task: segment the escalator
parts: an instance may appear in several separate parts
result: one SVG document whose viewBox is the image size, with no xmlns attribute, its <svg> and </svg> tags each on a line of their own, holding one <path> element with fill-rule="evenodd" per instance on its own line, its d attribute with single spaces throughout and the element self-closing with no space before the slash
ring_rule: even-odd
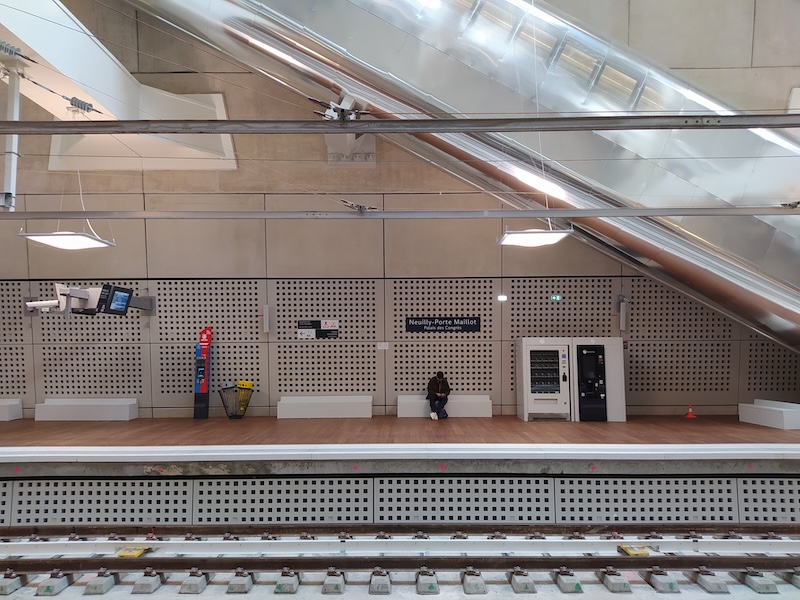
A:
<svg viewBox="0 0 800 600">
<path fill-rule="evenodd" d="M 126 0 L 304 95 L 334 102 L 348 101 L 374 118 L 590 115 L 730 115 L 736 111 L 626 48 L 620 48 L 577 26 L 546 4 L 519 0 L 208 0 L 201 5 L 174 0 Z M 424 134 L 393 136 L 392 140 L 457 176 L 490 191 L 515 208 L 700 207 L 777 206 L 797 202 L 800 142 L 787 131 L 760 129 L 575 131 L 490 134 Z M 584 239 L 648 274 L 695 292 L 746 324 L 796 350 L 800 348 L 800 271 L 795 267 L 800 249 L 800 219 L 796 216 L 768 216 L 636 218 L 582 218 L 571 223 Z"/>
</svg>

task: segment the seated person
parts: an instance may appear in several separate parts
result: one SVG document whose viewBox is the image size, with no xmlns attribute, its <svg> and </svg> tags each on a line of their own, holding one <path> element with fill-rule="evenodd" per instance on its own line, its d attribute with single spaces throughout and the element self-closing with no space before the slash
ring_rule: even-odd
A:
<svg viewBox="0 0 800 600">
<path fill-rule="evenodd" d="M 438 371 L 435 376 L 431 378 L 428 384 L 427 397 L 431 408 L 430 416 L 432 420 L 436 420 L 447 417 L 443 407 L 447 404 L 449 394 L 451 390 L 449 384 L 442 371 Z"/>
</svg>

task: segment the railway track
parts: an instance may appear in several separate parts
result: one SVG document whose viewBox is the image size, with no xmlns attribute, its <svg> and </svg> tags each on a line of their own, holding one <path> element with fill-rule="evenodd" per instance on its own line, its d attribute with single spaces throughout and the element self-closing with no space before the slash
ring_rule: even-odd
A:
<svg viewBox="0 0 800 600">
<path fill-rule="evenodd" d="M 195 582 L 204 589 L 213 582 L 249 582 L 253 585 L 276 585 L 290 573 L 297 585 L 318 586 L 332 577 L 343 586 L 365 584 L 385 575 L 385 584 L 405 582 L 412 591 L 421 579 L 445 585 L 465 586 L 467 581 L 497 589 L 523 577 L 532 587 L 553 586 L 564 592 L 559 582 L 570 581 L 577 585 L 599 585 L 604 594 L 616 592 L 607 582 L 615 580 L 617 587 L 639 585 L 651 589 L 660 576 L 681 590 L 696 588 L 707 580 L 760 594 L 753 586 L 761 585 L 800 596 L 800 537 L 793 533 L 716 531 L 603 533 L 514 531 L 509 533 L 448 531 L 438 527 L 435 532 L 348 532 L 325 530 L 310 532 L 292 530 L 276 533 L 243 533 L 207 531 L 200 533 L 88 533 L 11 535 L 0 539 L 0 563 L 5 570 L 0 591 L 15 587 L 5 595 L 18 594 L 35 586 L 37 595 L 52 595 L 46 588 L 66 595 L 96 585 L 107 577 L 111 587 L 135 589 L 137 582 L 157 578 L 159 584 L 148 593 L 154 593 L 165 582 Z"/>
</svg>

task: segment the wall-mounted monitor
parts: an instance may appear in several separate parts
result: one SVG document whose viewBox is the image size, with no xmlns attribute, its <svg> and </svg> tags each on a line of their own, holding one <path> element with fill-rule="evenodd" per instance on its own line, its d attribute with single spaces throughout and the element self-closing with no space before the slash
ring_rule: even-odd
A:
<svg viewBox="0 0 800 600">
<path fill-rule="evenodd" d="M 120 315 L 126 315 L 133 295 L 133 289 L 115 286 L 108 284 L 104 284 L 101 290 L 99 300 L 97 306 L 97 313 Z"/>
</svg>

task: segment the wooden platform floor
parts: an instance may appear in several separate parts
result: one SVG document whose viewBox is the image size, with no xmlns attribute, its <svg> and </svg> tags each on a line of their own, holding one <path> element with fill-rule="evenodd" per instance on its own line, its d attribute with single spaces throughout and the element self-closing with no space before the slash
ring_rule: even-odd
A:
<svg viewBox="0 0 800 600">
<path fill-rule="evenodd" d="M 680 416 L 654 417 L 632 417 L 625 423 L 526 422 L 512 416 L 500 416 L 489 419 L 468 418 L 433 421 L 426 419 L 375 417 L 371 419 L 284 419 L 248 417 L 239 420 L 219 419 L 198 420 L 188 419 L 140 419 L 124 422 L 39 422 L 29 419 L 0 423 L 0 447 L 64 446 L 68 447 L 241 445 L 451 444 L 800 444 L 800 431 L 775 429 L 739 422 L 737 416 L 710 416 L 691 420 Z"/>
</svg>

